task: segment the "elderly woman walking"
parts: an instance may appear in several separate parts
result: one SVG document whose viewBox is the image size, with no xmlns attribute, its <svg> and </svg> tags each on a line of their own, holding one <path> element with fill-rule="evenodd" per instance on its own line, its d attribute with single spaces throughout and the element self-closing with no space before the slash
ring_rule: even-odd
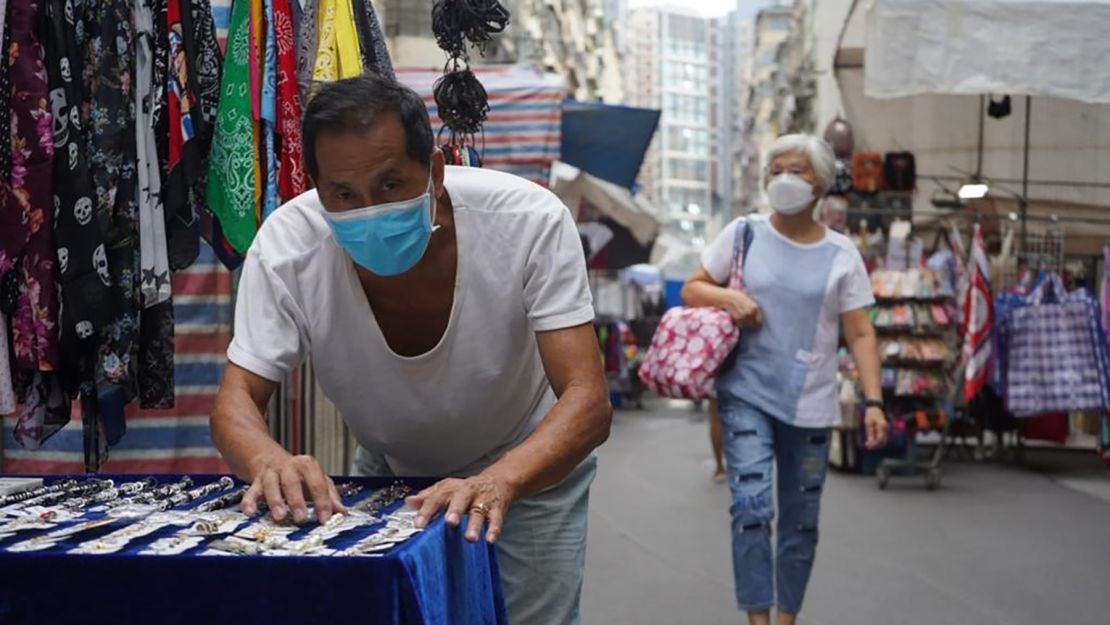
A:
<svg viewBox="0 0 1110 625">
<path fill-rule="evenodd" d="M 878 344 L 866 310 L 875 303 L 861 255 L 847 238 L 824 227 L 813 219 L 816 202 L 833 183 L 835 162 L 830 147 L 819 138 L 802 135 L 781 136 L 766 156 L 765 184 L 772 215 L 743 217 L 729 224 L 703 254 L 701 268 L 684 286 L 683 297 L 687 305 L 722 308 L 744 329 L 735 359 L 719 375 L 717 389 L 731 495 L 733 551 L 737 601 L 753 625 L 769 624 L 771 608 L 777 608 L 777 624 L 791 625 L 801 609 L 817 546 L 819 504 L 827 470 L 830 428 L 840 420 L 837 398 L 837 355 L 840 327 L 859 369 L 866 405 L 866 446 L 873 449 L 886 444 L 888 425 L 883 411 Z M 750 240 L 744 268 L 745 291 L 726 289 L 736 237 Z M 772 466 L 777 469 L 778 511 L 773 492 Z M 776 550 L 771 548 L 772 524 L 777 512 Z"/>
</svg>

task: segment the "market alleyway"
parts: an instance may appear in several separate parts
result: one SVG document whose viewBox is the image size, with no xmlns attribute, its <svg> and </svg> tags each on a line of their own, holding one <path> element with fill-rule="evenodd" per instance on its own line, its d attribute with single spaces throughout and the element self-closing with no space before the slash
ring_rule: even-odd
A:
<svg viewBox="0 0 1110 625">
<path fill-rule="evenodd" d="M 926 493 L 920 480 L 895 480 L 887 492 L 879 492 L 873 478 L 831 472 L 823 503 L 821 547 L 801 622 L 807 625 L 1037 625 L 1048 623 L 1106 623 L 1110 585 L 1110 470 L 1101 469 L 1094 454 L 1030 452 L 1023 466 L 948 462 L 942 490 Z M 601 451 L 601 466 L 592 496 L 589 551 L 583 605 L 584 625 L 720 625 L 746 622 L 734 608 L 726 486 L 712 483 L 705 414 L 662 406 L 650 410 L 618 412 L 611 440 Z"/>
</svg>

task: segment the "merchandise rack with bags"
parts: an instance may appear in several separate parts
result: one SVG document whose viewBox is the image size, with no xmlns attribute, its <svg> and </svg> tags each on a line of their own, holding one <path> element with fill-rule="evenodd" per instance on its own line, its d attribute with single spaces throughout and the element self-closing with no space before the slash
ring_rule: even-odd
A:
<svg viewBox="0 0 1110 625">
<path fill-rule="evenodd" d="M 943 278 L 936 272 L 924 268 L 905 271 L 880 270 L 872 273 L 872 287 L 877 303 L 870 313 L 879 338 L 882 367 L 882 388 L 888 416 L 892 421 L 893 437 L 904 440 L 904 454 L 900 457 L 885 457 L 876 468 L 879 487 L 884 490 L 893 476 L 924 476 L 926 485 L 931 490 L 939 487 L 942 475 L 941 466 L 946 450 L 944 444 L 952 418 L 953 364 L 957 361 L 955 310 L 952 294 L 943 287 Z M 917 434 L 931 431 L 941 431 L 941 444 L 925 457 L 917 442 Z"/>
</svg>

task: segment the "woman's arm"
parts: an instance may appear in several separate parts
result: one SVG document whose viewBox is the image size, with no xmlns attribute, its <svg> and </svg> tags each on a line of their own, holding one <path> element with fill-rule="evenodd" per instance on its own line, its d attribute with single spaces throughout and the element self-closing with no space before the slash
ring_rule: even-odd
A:
<svg viewBox="0 0 1110 625">
<path fill-rule="evenodd" d="M 881 371 L 881 362 L 876 334 L 866 308 L 845 312 L 841 316 L 846 341 L 858 368 L 865 399 L 869 402 L 882 402 Z M 865 424 L 867 435 L 866 446 L 869 450 L 885 446 L 889 429 L 883 409 L 878 407 L 868 407 L 865 416 Z"/>
<path fill-rule="evenodd" d="M 682 299 L 687 306 L 719 308 L 727 312 L 740 327 L 757 327 L 762 324 L 762 315 L 757 303 L 744 293 L 723 287 L 716 283 L 703 266 L 687 281 L 682 290 Z"/>
</svg>

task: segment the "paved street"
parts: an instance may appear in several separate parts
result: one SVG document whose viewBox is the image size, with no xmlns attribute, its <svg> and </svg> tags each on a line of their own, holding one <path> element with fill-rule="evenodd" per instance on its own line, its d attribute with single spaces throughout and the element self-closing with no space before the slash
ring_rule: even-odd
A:
<svg viewBox="0 0 1110 625">
<path fill-rule="evenodd" d="M 821 547 L 801 622 L 811 625 L 1026 625 L 1110 623 L 1110 470 L 1101 469 L 1093 453 L 1031 453 L 1024 466 L 949 462 L 942 490 L 927 493 L 919 480 L 896 480 L 887 492 L 879 492 L 872 478 L 831 473 L 823 502 Z M 662 407 L 646 411 L 618 412 L 612 438 L 601 453 L 601 467 L 592 497 L 589 553 L 583 604 L 584 624 L 709 625 L 746 622 L 734 608 L 726 487 L 709 481 L 711 470 L 704 413 Z"/>
</svg>

